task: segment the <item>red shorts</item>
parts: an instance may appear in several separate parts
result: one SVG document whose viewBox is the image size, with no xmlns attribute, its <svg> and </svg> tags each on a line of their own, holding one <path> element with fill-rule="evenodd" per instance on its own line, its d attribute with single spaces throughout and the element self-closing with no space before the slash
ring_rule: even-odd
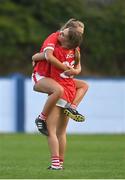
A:
<svg viewBox="0 0 125 180">
<path fill-rule="evenodd" d="M 61 82 L 57 82 L 64 88 L 64 93 L 62 97 L 60 98 L 63 99 L 69 103 L 72 103 L 76 96 L 76 85 L 74 80 L 73 79 L 71 84 L 71 81 L 68 85 L 66 82 L 66 84 Z"/>
</svg>

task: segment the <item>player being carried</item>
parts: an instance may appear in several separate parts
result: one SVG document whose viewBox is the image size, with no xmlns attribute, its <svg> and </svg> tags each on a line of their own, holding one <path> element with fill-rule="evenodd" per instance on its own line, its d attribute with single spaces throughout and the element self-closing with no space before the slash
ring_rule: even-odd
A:
<svg viewBox="0 0 125 180">
<path fill-rule="evenodd" d="M 58 100 L 62 103 L 63 103 L 65 107 L 64 112 L 65 114 L 76 121 L 81 122 L 85 120 L 84 116 L 78 113 L 76 109 L 77 106 L 80 102 L 88 89 L 88 85 L 83 81 L 75 79 L 74 80 L 76 87 L 76 96 L 73 102 L 67 104 L 67 101 L 65 101 L 63 94 L 66 93 L 63 87 L 59 82 L 54 80 L 50 74 L 51 70 L 51 65 L 53 65 L 61 70 L 60 76 L 63 78 L 69 78 L 70 80 L 71 76 L 73 76 L 79 74 L 81 70 L 80 57 L 80 51 L 79 47 L 75 48 L 74 47 L 75 61 L 75 65 L 71 64 L 69 64 L 67 60 L 65 60 L 65 57 L 63 58 L 65 61 L 61 61 L 56 57 L 54 55 L 54 50 L 58 43 L 63 47 L 64 46 L 68 46 L 68 42 L 69 41 L 65 42 L 64 31 L 66 28 L 71 27 L 75 28 L 76 31 L 82 34 L 83 34 L 84 30 L 84 25 L 80 21 L 72 19 L 70 19 L 61 29 L 61 30 L 56 32 L 52 34 L 45 40 L 41 49 L 40 51 L 41 52 L 36 54 L 32 57 L 34 65 L 34 70 L 32 76 L 33 79 L 35 83 L 34 88 L 35 91 L 37 91 L 49 94 L 49 96 L 41 113 L 36 120 L 36 124 L 40 132 L 46 135 L 48 135 L 46 124 L 46 120 L 48 115 L 51 111 L 52 107 L 56 104 Z M 71 44 L 67 49 L 68 54 L 67 55 L 67 59 L 74 58 L 73 52 L 68 50 L 72 49 Z M 62 97 L 63 95 L 63 99 L 59 99 Z"/>
</svg>

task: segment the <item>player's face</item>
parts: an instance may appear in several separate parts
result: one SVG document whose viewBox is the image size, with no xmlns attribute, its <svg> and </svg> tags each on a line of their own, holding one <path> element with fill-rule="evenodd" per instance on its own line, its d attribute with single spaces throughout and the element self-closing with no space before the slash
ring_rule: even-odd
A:
<svg viewBox="0 0 125 180">
<path fill-rule="evenodd" d="M 83 34 L 84 32 L 84 28 L 83 28 L 79 26 L 76 28 L 77 31 Z"/>
<path fill-rule="evenodd" d="M 58 38 L 58 39 L 61 44 L 65 43 L 66 41 L 67 43 L 68 36 L 69 28 L 64 29 L 62 32 L 61 30 Z"/>
</svg>

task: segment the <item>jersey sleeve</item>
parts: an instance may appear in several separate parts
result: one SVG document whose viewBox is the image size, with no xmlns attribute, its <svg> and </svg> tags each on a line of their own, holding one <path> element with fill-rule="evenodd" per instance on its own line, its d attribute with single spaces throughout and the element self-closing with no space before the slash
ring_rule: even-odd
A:
<svg viewBox="0 0 125 180">
<path fill-rule="evenodd" d="M 54 50 L 55 48 L 55 46 L 57 42 L 59 32 L 55 32 L 57 33 L 53 33 L 46 38 L 48 39 L 45 40 L 41 49 L 40 52 L 44 52 L 48 49 Z"/>
</svg>

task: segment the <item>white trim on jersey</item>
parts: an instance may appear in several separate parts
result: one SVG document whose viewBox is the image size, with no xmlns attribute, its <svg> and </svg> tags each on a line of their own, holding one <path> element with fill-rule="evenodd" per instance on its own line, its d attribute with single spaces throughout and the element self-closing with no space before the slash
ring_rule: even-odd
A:
<svg viewBox="0 0 125 180">
<path fill-rule="evenodd" d="M 43 49 L 43 53 L 44 52 L 48 49 L 54 50 L 54 47 L 48 46 L 47 47 Z"/>
<path fill-rule="evenodd" d="M 46 78 L 44 76 L 40 76 L 36 71 L 36 73 L 32 73 L 31 79 L 32 81 L 33 87 L 35 84 L 36 83 L 41 79 Z"/>
<path fill-rule="evenodd" d="M 54 51 L 54 48 L 49 46 L 45 48 L 44 49 L 43 51 L 45 55 L 45 59 L 48 60 L 46 52 L 46 50 L 50 49 Z"/>
</svg>

